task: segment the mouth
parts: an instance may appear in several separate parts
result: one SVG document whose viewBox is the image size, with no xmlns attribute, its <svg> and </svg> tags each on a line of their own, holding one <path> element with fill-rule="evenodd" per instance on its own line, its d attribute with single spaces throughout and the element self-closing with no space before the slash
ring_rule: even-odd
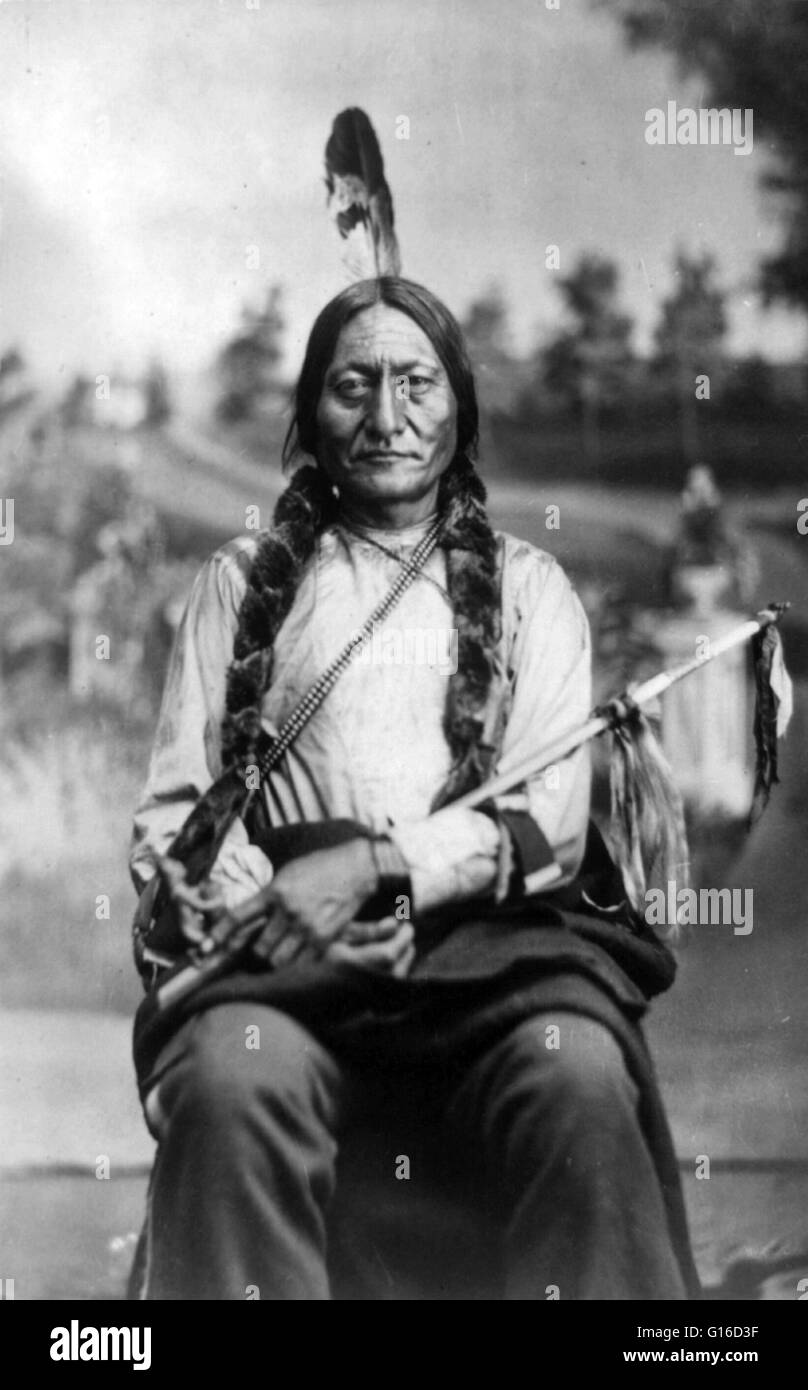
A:
<svg viewBox="0 0 808 1390">
<path fill-rule="evenodd" d="M 359 454 L 355 457 L 357 462 L 378 464 L 383 465 L 397 460 L 410 458 L 412 456 L 408 453 L 381 451 L 370 451 Z"/>
</svg>

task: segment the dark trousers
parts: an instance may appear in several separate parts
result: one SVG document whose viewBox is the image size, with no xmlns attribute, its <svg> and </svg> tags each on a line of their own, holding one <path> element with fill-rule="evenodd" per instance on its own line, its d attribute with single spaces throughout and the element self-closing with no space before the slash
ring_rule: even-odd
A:
<svg viewBox="0 0 808 1390">
<path fill-rule="evenodd" d="M 378 1098 L 378 1076 L 344 1064 L 292 1018 L 268 1006 L 232 1002 L 199 1013 L 183 1026 L 159 1061 L 145 1103 L 147 1119 L 159 1143 L 150 1192 L 145 1298 L 152 1299 L 329 1299 L 326 1262 L 327 1212 L 333 1194 L 340 1137 Z M 604 1025 L 577 1014 L 557 1012 L 523 1022 L 460 1074 L 422 1078 L 420 1095 L 402 1080 L 407 1102 L 437 1136 L 450 1173 L 456 1160 L 459 1184 L 472 1168 L 501 1216 L 505 1298 L 511 1299 L 683 1299 L 686 1295 L 670 1241 L 658 1176 L 637 1118 L 637 1092 L 616 1042 Z M 390 1182 L 400 1181 L 406 1152 L 391 1132 Z M 385 1078 L 387 1109 L 399 1081 Z"/>
</svg>

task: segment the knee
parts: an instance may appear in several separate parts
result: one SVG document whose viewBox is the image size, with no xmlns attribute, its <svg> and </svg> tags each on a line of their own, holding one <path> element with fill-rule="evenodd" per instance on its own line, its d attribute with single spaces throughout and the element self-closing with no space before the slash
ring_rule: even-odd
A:
<svg viewBox="0 0 808 1390">
<path fill-rule="evenodd" d="M 238 1005 L 225 1005 L 197 1016 L 185 1055 L 160 1086 L 160 1110 L 218 1131 L 231 1133 L 259 1111 L 267 1119 L 310 1106 L 318 1094 L 317 1044 L 298 1024 L 276 1010 Z"/>
<path fill-rule="evenodd" d="M 607 1111 L 612 1115 L 624 1108 L 634 1112 L 637 1099 L 637 1090 L 627 1071 L 621 1048 L 612 1034 L 604 1025 L 584 1016 L 561 1012 L 536 1017 L 517 1029 L 508 1041 L 509 1059 L 513 1077 L 519 1089 L 533 1096 L 538 1106 L 549 1103 L 555 1107 L 562 1106 L 568 1114 L 589 1117 Z"/>
</svg>

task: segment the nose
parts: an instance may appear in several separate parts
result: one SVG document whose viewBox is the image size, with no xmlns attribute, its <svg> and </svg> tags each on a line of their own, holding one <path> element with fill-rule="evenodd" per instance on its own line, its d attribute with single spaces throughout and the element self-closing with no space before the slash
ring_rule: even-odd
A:
<svg viewBox="0 0 808 1390">
<path fill-rule="evenodd" d="M 391 379 L 384 379 L 378 383 L 371 399 L 365 423 L 366 431 L 373 439 L 384 440 L 390 439 L 401 427 L 399 404 L 397 400 L 395 382 Z"/>
</svg>

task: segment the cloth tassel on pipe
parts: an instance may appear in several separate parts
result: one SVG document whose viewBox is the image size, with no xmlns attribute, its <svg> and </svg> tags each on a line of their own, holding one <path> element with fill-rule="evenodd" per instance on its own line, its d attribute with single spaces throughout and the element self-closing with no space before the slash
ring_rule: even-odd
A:
<svg viewBox="0 0 808 1390">
<path fill-rule="evenodd" d="M 689 885 L 689 857 L 683 803 L 669 766 L 644 714 L 628 697 L 611 704 L 613 738 L 610 767 L 611 816 L 610 832 L 611 848 L 621 873 L 629 902 L 637 915 L 644 915 L 648 888 L 660 888 L 666 892 L 668 883 L 674 881 L 679 889 Z"/>
<path fill-rule="evenodd" d="M 749 827 L 755 824 L 768 804 L 772 785 L 779 782 L 777 740 L 785 734 L 793 710 L 793 693 L 791 680 L 785 666 L 781 638 L 776 622 L 771 622 L 759 630 L 752 639 L 752 648 L 756 694 L 754 722 L 755 755 L 756 753 L 754 796 L 749 818 Z"/>
<path fill-rule="evenodd" d="M 567 757 L 578 748 L 614 726 L 617 701 L 601 710 L 596 710 L 586 722 L 541 752 L 524 759 L 502 771 L 453 802 L 456 807 L 474 808 L 496 796 L 507 793 Z M 790 605 L 786 603 L 777 603 L 760 612 L 755 619 L 748 620 L 712 643 L 709 655 L 697 657 L 656 675 L 630 690 L 624 700 L 640 707 L 658 698 L 674 685 L 711 661 L 749 640 L 764 627 L 777 623 Z M 783 719 L 778 718 L 778 730 L 784 732 L 790 686 L 785 667 L 780 665 L 783 692 Z"/>
<path fill-rule="evenodd" d="M 585 723 L 543 751 L 499 773 L 452 804 L 473 808 L 497 796 L 506 794 L 610 729 L 614 740 L 610 778 L 612 798 L 612 848 L 623 875 L 627 897 L 634 910 L 644 915 L 646 893 L 651 886 L 665 889 L 671 880 L 686 887 L 689 860 L 682 802 L 670 770 L 641 709 L 708 662 L 752 639 L 758 697 L 755 725 L 757 773 L 753 819 L 764 809 L 772 783 L 777 780 L 776 739 L 784 735 L 792 710 L 792 687 L 785 665 L 777 625 L 790 604 L 774 603 L 712 643 L 709 656 L 693 658 L 654 676 L 594 712 Z"/>
</svg>

